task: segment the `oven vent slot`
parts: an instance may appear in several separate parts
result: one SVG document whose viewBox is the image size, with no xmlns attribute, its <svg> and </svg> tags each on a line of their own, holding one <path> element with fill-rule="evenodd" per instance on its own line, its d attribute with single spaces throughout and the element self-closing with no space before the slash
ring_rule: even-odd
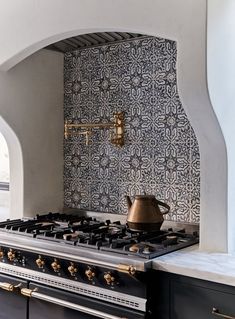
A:
<svg viewBox="0 0 235 319">
<path fill-rule="evenodd" d="M 99 287 L 94 286 L 90 289 L 83 286 L 87 286 L 86 284 L 82 284 L 78 282 L 77 283 L 71 282 L 71 284 L 66 280 L 62 278 L 58 278 L 58 280 L 54 279 L 53 276 L 46 274 L 42 274 L 38 275 L 35 271 L 24 269 L 17 270 L 15 266 L 4 265 L 0 266 L 0 271 L 3 273 L 12 275 L 16 277 L 19 277 L 43 284 L 49 285 L 56 288 L 60 288 L 68 291 L 81 294 L 90 297 L 98 298 L 98 299 L 111 302 L 134 309 L 140 310 L 141 311 L 145 311 L 145 305 L 146 301 L 145 299 L 127 295 L 121 293 L 110 291 L 108 291 L 108 295 L 105 290 Z"/>
</svg>

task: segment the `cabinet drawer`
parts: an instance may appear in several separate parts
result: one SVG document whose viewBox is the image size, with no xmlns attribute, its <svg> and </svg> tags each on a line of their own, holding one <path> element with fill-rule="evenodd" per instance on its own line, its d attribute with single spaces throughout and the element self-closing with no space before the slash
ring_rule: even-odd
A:
<svg viewBox="0 0 235 319">
<path fill-rule="evenodd" d="M 170 286 L 170 305 L 171 305 L 170 309 L 171 319 L 209 319 L 224 318 L 212 313 L 213 308 L 216 308 L 220 314 L 233 317 L 235 318 L 235 293 L 229 293 L 207 288 L 189 284 L 183 283 L 176 280 L 172 280 Z"/>
</svg>

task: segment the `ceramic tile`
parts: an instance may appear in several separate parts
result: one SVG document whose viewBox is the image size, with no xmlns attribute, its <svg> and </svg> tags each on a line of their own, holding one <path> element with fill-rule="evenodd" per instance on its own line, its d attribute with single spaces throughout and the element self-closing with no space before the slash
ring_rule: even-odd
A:
<svg viewBox="0 0 235 319">
<path fill-rule="evenodd" d="M 200 158 L 197 140 L 179 98 L 177 90 L 176 67 L 177 50 L 175 41 L 149 37 L 148 38 L 80 50 L 65 54 L 64 83 L 65 88 L 64 111 L 65 119 L 74 123 L 91 123 L 109 122 L 115 111 L 123 111 L 125 115 L 125 146 L 120 149 L 109 143 L 109 132 L 105 130 L 94 130 L 88 146 L 84 145 L 84 136 L 69 137 L 64 143 L 65 153 L 64 173 L 65 206 L 125 214 L 127 209 L 124 195 L 129 194 L 133 196 L 137 194 L 150 193 L 171 206 L 171 210 L 167 219 L 185 222 L 199 222 L 200 214 Z"/>
</svg>

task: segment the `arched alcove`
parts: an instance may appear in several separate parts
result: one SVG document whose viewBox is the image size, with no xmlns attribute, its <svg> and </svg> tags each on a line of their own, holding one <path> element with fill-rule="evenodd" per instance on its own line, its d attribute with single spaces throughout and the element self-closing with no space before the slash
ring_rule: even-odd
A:
<svg viewBox="0 0 235 319">
<path fill-rule="evenodd" d="M 0 131 L 4 137 L 6 141 L 8 148 L 9 153 L 10 171 L 10 185 L 11 183 L 9 214 L 8 218 L 19 218 L 23 216 L 23 160 L 21 147 L 18 139 L 14 132 L 4 119 L 0 115 Z"/>
<path fill-rule="evenodd" d="M 10 194 L 9 185 L 10 179 L 9 156 L 8 147 L 6 141 L 4 137 L 1 133 L 1 130 L 0 133 L 0 221 L 9 218 L 10 210 Z"/>
<path fill-rule="evenodd" d="M 178 0 L 137 1 L 133 9 L 133 2 L 128 0 L 122 3 L 120 1 L 112 2 L 105 0 L 101 2 L 97 0 L 93 1 L 92 6 L 83 1 L 71 1 L 69 6 L 66 0 L 60 2 L 60 6 L 54 1 L 39 4 L 36 11 L 34 7 L 34 2 L 28 3 L 20 13 L 9 5 L 7 8 L 11 14 L 18 32 L 11 28 L 11 21 L 7 19 L 7 15 L 3 16 L 0 22 L 3 26 L 0 30 L 8 30 L 8 33 L 0 32 L 1 43 L 9 44 L 3 47 L 0 59 L 1 70 L 7 70 L 34 52 L 56 41 L 77 35 L 91 32 L 114 31 L 140 33 L 175 40 L 178 46 L 177 72 L 179 93 L 181 101 L 198 139 L 201 159 L 201 172 L 200 247 L 204 250 L 227 252 L 227 166 L 226 147 L 222 132 L 209 98 L 207 83 L 206 44 L 207 28 L 207 0 L 201 0 Z M 13 41 L 20 33 L 22 41 Z M 43 17 L 43 28 L 41 28 L 41 20 L 38 16 Z M 28 24 L 30 24 L 32 32 L 28 33 Z M 63 19 L 60 18 L 63 11 Z M 9 45 L 10 36 L 12 40 Z"/>
</svg>

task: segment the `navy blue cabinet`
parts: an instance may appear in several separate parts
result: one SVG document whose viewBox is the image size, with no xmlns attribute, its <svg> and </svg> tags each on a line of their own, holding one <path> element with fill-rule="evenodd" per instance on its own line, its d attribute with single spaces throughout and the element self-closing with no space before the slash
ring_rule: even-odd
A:
<svg viewBox="0 0 235 319">
<path fill-rule="evenodd" d="M 155 280 L 152 288 L 157 292 L 152 300 L 156 318 L 161 319 L 218 319 L 220 318 L 235 319 L 235 287 L 228 286 L 183 276 L 160 272 L 155 272 Z"/>
<path fill-rule="evenodd" d="M 27 282 L 23 280 L 19 280 L 13 277 L 1 274 L 0 275 L 0 318 L 3 319 L 17 318 L 18 319 L 27 319 L 27 299 L 23 296 L 20 294 L 20 290 L 19 289 L 21 284 L 25 286 L 27 286 Z"/>
</svg>

